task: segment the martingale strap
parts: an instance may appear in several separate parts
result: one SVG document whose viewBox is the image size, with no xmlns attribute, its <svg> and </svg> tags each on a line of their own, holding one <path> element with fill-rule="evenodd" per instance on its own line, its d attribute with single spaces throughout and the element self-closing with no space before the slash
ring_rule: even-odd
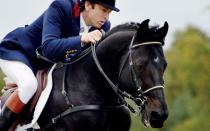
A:
<svg viewBox="0 0 210 131">
<path fill-rule="evenodd" d="M 45 130 L 52 126 L 54 124 L 58 122 L 58 121 L 66 116 L 69 116 L 67 115 L 82 111 L 115 111 L 127 108 L 125 105 L 113 106 L 107 107 L 99 105 L 83 105 L 79 106 L 76 106 L 69 108 L 62 113 L 58 115 L 51 119 L 51 122 L 43 128 L 41 129 L 44 130 Z"/>
</svg>

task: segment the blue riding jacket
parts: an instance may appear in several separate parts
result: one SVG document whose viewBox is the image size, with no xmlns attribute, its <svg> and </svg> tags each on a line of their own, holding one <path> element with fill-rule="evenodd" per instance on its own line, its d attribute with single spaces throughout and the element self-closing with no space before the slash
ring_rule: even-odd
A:
<svg viewBox="0 0 210 131">
<path fill-rule="evenodd" d="M 15 60 L 23 62 L 29 66 L 34 72 L 34 73 L 38 70 L 43 68 L 50 67 L 52 64 L 41 59 L 37 58 L 35 51 L 37 48 L 41 46 L 42 52 L 44 56 L 52 61 L 56 62 L 60 62 L 60 61 L 64 62 L 68 57 L 72 57 L 82 51 L 81 42 L 81 36 L 79 36 L 80 28 L 80 13 L 77 15 L 74 14 L 78 10 L 76 5 L 77 3 L 72 0 L 54 0 L 51 4 L 47 10 L 37 19 L 31 24 L 24 27 L 20 27 L 11 32 L 5 36 L 0 45 L 0 58 L 8 60 Z M 100 28 L 107 32 L 110 28 L 110 22 L 106 21 L 102 28 Z M 94 28 L 90 29 L 94 31 Z"/>
</svg>

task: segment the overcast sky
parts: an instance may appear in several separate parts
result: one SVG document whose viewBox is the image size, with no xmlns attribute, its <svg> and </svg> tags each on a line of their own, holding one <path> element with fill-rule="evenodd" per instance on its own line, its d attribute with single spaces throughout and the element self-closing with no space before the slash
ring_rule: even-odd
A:
<svg viewBox="0 0 210 131">
<path fill-rule="evenodd" d="M 200 28 L 206 32 L 210 34 L 210 0 L 116 0 L 116 6 L 121 10 L 119 13 L 111 12 L 110 19 L 112 23 L 112 26 L 123 23 L 131 21 L 140 22 L 145 19 L 151 19 L 151 24 L 158 24 L 163 25 L 164 21 L 168 21 L 169 25 L 169 33 L 166 38 L 166 43 L 171 43 L 173 40 L 174 31 L 181 30 L 188 25 L 194 25 Z M 15 28 L 20 26 L 24 26 L 25 24 L 29 24 L 39 16 L 43 11 L 47 9 L 49 5 L 53 0 L 0 0 L 0 39 L 2 39 L 7 33 Z"/>
</svg>

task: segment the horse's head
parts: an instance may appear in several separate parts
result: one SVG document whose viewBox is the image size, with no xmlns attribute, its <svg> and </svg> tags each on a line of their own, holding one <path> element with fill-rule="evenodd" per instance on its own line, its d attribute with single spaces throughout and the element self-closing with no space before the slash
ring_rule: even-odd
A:
<svg viewBox="0 0 210 131">
<path fill-rule="evenodd" d="M 126 69 L 126 64 L 124 63 L 125 67 L 122 68 L 122 70 L 130 70 L 128 71 L 121 71 L 122 80 L 125 81 L 126 77 L 131 76 L 130 85 L 134 88 L 129 87 L 129 92 L 135 97 L 135 101 L 140 108 L 142 116 L 142 120 L 145 126 L 149 126 L 150 125 L 154 128 L 159 128 L 163 126 L 163 122 L 167 119 L 168 115 L 168 111 L 167 106 L 164 95 L 164 84 L 163 75 L 166 68 L 167 64 L 166 60 L 164 56 L 162 47 L 164 44 L 164 39 L 167 33 L 168 29 L 168 24 L 166 21 L 163 27 L 148 27 L 149 20 L 145 20 L 145 21 L 137 25 L 139 26 L 130 44 L 128 54 L 126 58 L 129 62 Z M 122 82 L 121 85 L 126 83 Z M 133 89 L 134 93 L 131 92 Z M 124 86 L 124 90 L 126 90 L 125 88 Z"/>
</svg>

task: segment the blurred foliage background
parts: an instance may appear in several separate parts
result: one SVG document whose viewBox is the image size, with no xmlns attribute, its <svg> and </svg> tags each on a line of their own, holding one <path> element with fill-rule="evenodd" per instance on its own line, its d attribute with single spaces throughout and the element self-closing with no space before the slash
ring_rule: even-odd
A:
<svg viewBox="0 0 210 131">
<path fill-rule="evenodd" d="M 157 129 L 145 128 L 141 122 L 139 117 L 133 115 L 132 120 L 132 127 L 131 131 L 210 131 L 210 125 L 209 121 L 210 115 L 210 61 L 210 38 L 203 32 L 197 28 L 192 26 L 188 26 L 188 27 L 181 31 L 177 31 L 175 34 L 175 39 L 170 49 L 165 50 L 165 55 L 168 62 L 168 66 L 164 75 L 165 81 L 165 91 L 166 99 L 168 104 L 169 112 L 169 116 L 163 128 Z M 0 73 L 0 87 L 4 86 L 3 85 L 2 80 L 2 73 Z"/>
</svg>

